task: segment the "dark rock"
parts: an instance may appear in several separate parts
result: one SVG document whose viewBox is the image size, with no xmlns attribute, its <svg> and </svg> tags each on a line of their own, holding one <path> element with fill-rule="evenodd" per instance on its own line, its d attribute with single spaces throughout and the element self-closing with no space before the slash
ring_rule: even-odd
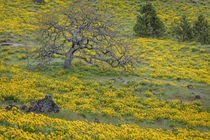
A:
<svg viewBox="0 0 210 140">
<path fill-rule="evenodd" d="M 141 61 L 137 60 L 135 61 L 138 63 L 143 63 Z"/>
<path fill-rule="evenodd" d="M 7 110 L 12 110 L 13 106 L 14 107 L 18 109 L 19 109 L 19 107 L 15 105 L 9 105 L 5 107 L 6 110 L 9 111 Z"/>
<path fill-rule="evenodd" d="M 96 117 L 94 121 L 96 123 L 100 123 L 100 122 Z"/>
<path fill-rule="evenodd" d="M 200 95 L 196 95 L 195 98 L 196 99 L 201 99 Z"/>
<path fill-rule="evenodd" d="M 175 79 L 179 81 L 182 79 L 180 78 Z"/>
<path fill-rule="evenodd" d="M 124 80 L 120 77 L 117 78 L 121 81 L 122 81 Z"/>
<path fill-rule="evenodd" d="M 32 0 L 33 2 L 38 3 L 40 4 L 46 2 L 43 0 Z"/>
<path fill-rule="evenodd" d="M 188 87 L 186 88 L 192 89 L 193 87 L 194 86 L 190 84 L 186 86 Z"/>
<path fill-rule="evenodd" d="M 20 110 L 26 112 L 28 109 L 28 107 L 24 105 L 22 105 L 21 107 L 20 105 Z"/>
<path fill-rule="evenodd" d="M 110 79 L 110 81 L 116 82 L 116 80 L 117 79 L 114 78 Z"/>
<path fill-rule="evenodd" d="M 20 110 L 26 112 L 52 112 L 52 111 L 56 112 L 56 113 L 60 111 L 59 107 L 58 107 L 52 99 L 53 98 L 49 95 L 46 95 L 44 99 L 41 99 L 35 102 L 32 102 L 30 106 L 28 107 L 24 105 L 20 106 Z M 7 110 L 12 110 L 13 106 L 14 107 L 18 109 L 19 109 L 19 107 L 15 105 L 8 105 L 8 106 L 4 108 Z"/>
<path fill-rule="evenodd" d="M 49 95 L 46 95 L 44 99 L 41 99 L 35 102 L 32 102 L 30 107 L 28 108 L 27 112 L 52 112 L 52 111 L 56 112 L 56 113 L 60 111 L 59 107 L 58 107 L 52 99 L 53 98 Z"/>
<path fill-rule="evenodd" d="M 198 4 L 199 2 L 199 0 L 191 0 L 191 4 L 192 3 Z"/>
<path fill-rule="evenodd" d="M 40 110 L 38 104 L 36 102 L 32 102 L 27 111 L 28 112 L 40 112 Z"/>
</svg>

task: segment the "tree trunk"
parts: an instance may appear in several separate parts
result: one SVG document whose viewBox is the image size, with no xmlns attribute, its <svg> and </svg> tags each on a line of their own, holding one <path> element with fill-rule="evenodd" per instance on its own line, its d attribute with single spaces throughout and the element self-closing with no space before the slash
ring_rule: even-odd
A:
<svg viewBox="0 0 210 140">
<path fill-rule="evenodd" d="M 64 69 L 71 69 L 71 62 L 72 64 L 74 50 L 72 49 L 70 49 L 68 53 L 67 52 L 66 57 L 64 63 Z"/>
<path fill-rule="evenodd" d="M 68 58 L 70 59 L 66 58 L 64 62 L 64 69 L 71 69 L 71 63 L 73 58 Z"/>
</svg>

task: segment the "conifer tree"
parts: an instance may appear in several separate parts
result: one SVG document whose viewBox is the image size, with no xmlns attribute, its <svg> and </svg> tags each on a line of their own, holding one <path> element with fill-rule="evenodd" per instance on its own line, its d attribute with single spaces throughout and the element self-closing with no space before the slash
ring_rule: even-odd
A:
<svg viewBox="0 0 210 140">
<path fill-rule="evenodd" d="M 209 25 L 207 20 L 204 19 L 206 18 L 202 15 L 200 15 L 196 21 L 194 23 L 193 27 L 193 31 L 195 39 L 203 44 L 210 44 L 210 36 Z"/>
<path fill-rule="evenodd" d="M 147 4 L 142 6 L 140 10 L 140 14 L 141 15 L 137 16 L 137 20 L 136 24 L 133 29 L 134 29 L 135 35 L 141 37 L 161 37 L 165 31 L 164 25 L 163 23 L 158 17 L 154 8 L 151 3 L 147 3 Z"/>
<path fill-rule="evenodd" d="M 186 16 L 184 15 L 183 15 L 180 20 L 179 22 L 175 22 L 175 26 L 173 28 L 173 32 L 178 40 L 182 41 L 185 42 L 183 41 L 188 41 L 192 40 L 193 36 L 192 28 L 191 25 L 188 20 Z"/>
</svg>

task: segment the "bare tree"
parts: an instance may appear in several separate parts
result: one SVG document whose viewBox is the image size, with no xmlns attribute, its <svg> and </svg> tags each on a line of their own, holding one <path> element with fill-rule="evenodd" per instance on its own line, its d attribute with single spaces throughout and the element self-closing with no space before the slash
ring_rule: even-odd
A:
<svg viewBox="0 0 210 140">
<path fill-rule="evenodd" d="M 59 10 L 49 13 L 43 13 L 39 21 L 40 30 L 41 36 L 40 38 L 41 42 L 41 47 L 36 50 L 36 60 L 38 60 L 40 64 L 46 63 L 52 60 L 54 54 L 61 55 L 65 56 L 64 65 L 64 69 L 70 69 L 72 61 L 75 58 L 81 59 L 87 62 L 92 64 L 99 63 L 103 65 L 108 64 L 112 67 L 121 67 L 125 69 L 133 65 L 133 61 L 134 59 L 127 45 L 121 40 L 117 38 L 116 33 L 112 27 L 113 23 L 110 17 L 106 16 L 93 8 L 85 6 L 82 7 L 72 6 L 68 9 L 63 10 Z"/>
</svg>

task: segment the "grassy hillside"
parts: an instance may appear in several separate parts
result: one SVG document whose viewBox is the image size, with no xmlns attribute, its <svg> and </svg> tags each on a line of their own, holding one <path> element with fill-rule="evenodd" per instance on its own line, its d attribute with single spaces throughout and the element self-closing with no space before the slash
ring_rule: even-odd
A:
<svg viewBox="0 0 210 140">
<path fill-rule="evenodd" d="M 89 0 L 91 4 L 97 6 L 100 10 L 107 9 L 111 12 L 116 22 L 115 28 L 120 30 L 120 35 L 132 47 L 136 54 L 140 54 L 141 59 L 134 71 L 126 71 L 116 68 L 108 68 L 101 66 L 94 66 L 75 59 L 71 70 L 64 70 L 62 57 L 56 56 L 53 62 L 42 69 L 28 70 L 28 55 L 40 44 L 34 43 L 37 35 L 33 33 L 38 29 L 35 18 L 39 12 L 50 11 L 54 8 L 64 8 L 68 6 L 73 6 L 71 1 L 52 0 L 48 0 L 43 4 L 36 4 L 29 0 L 24 1 L 20 0 L 0 0 L 0 92 L 0 139 L 101 139 L 210 139 L 210 101 L 209 90 L 210 92 L 209 45 L 202 45 L 197 42 L 178 42 L 171 36 L 170 29 L 173 20 L 177 19 L 184 14 L 190 16 L 190 21 L 194 21 L 199 14 L 205 14 L 208 21 L 210 20 L 209 11 L 209 2 L 205 2 L 201 1 L 196 4 L 186 1 L 181 2 L 167 1 L 153 1 L 152 3 L 156 10 L 158 15 L 167 27 L 167 34 L 162 39 L 144 38 L 137 38 L 133 36 L 133 27 L 135 24 L 140 4 L 144 4 L 144 1 L 136 0 L 129 1 L 119 0 Z M 13 111 L 7 111 L 3 108 L 10 104 L 29 106 L 31 102 L 44 98 L 46 95 L 52 95 L 53 99 L 61 110 L 59 113 L 25 113 L 13 108 Z M 195 99 L 196 95 L 200 95 L 201 99 Z"/>
</svg>

